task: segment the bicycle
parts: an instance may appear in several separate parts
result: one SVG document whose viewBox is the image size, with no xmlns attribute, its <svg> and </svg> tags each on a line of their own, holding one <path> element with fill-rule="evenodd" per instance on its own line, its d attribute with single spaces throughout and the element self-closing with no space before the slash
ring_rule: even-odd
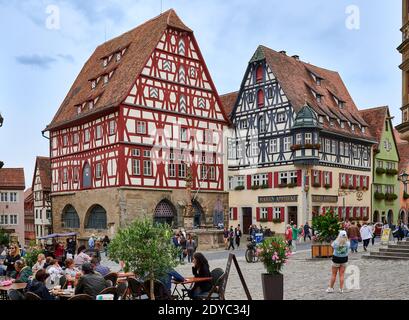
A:
<svg viewBox="0 0 409 320">
<path fill-rule="evenodd" d="M 245 257 L 247 262 L 250 263 L 255 263 L 259 261 L 259 258 L 257 252 L 257 245 L 255 241 L 253 240 L 247 245 L 247 249 L 245 253 Z"/>
</svg>

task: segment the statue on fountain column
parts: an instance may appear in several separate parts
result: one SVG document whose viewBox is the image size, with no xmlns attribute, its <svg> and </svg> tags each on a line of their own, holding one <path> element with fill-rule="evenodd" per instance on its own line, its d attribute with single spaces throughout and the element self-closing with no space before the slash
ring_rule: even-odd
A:
<svg viewBox="0 0 409 320">
<path fill-rule="evenodd" d="M 186 183 L 186 206 L 184 212 L 184 217 L 183 225 L 185 229 L 189 230 L 193 229 L 194 220 L 193 215 L 192 194 L 192 182 L 193 180 L 192 167 L 188 165 L 186 179 L 185 178 Z"/>
</svg>

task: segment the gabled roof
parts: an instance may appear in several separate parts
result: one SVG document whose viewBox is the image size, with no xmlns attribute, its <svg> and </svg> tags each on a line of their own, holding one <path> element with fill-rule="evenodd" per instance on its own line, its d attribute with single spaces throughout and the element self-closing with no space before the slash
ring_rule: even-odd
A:
<svg viewBox="0 0 409 320">
<path fill-rule="evenodd" d="M 369 125 L 369 130 L 371 133 L 376 139 L 378 144 L 381 142 L 381 138 L 384 131 L 385 122 L 388 115 L 388 107 L 386 106 L 382 106 L 380 107 L 372 108 L 368 109 L 360 110 L 361 115 Z"/>
<path fill-rule="evenodd" d="M 321 128 L 321 126 L 314 112 L 311 107 L 307 104 L 305 104 L 297 114 L 293 124 L 292 129 L 297 129 L 316 128 Z"/>
<path fill-rule="evenodd" d="M 48 191 L 52 190 L 51 189 L 51 165 L 50 158 L 46 157 L 42 157 L 38 156 L 36 159 L 36 163 L 33 177 L 32 188 L 34 191 L 34 186 L 37 169 L 39 170 L 39 174 L 43 190 Z"/>
<path fill-rule="evenodd" d="M 74 120 L 86 117 L 104 110 L 114 108 L 124 101 L 137 77 L 138 77 L 164 32 L 169 27 L 190 33 L 194 32 L 182 22 L 173 9 L 170 9 L 162 14 L 146 22 L 132 30 L 99 46 L 85 64 L 53 119 L 51 123 L 47 126 L 46 130 L 55 129 L 73 121 Z M 100 82 L 96 89 L 92 89 L 90 80 L 98 77 L 106 72 L 111 71 L 115 69 L 113 76 L 105 86 Z M 110 62 L 108 67 L 104 69 L 103 64 L 103 58 L 111 55 L 126 48 L 125 54 L 118 63 L 114 59 Z M 76 106 L 99 96 L 99 99 L 92 110 L 87 110 L 77 114 Z"/>
<path fill-rule="evenodd" d="M 0 189 L 19 190 L 24 190 L 25 188 L 25 182 L 24 169 L 22 168 L 3 168 L 1 169 L 0 170 Z"/>
<path fill-rule="evenodd" d="M 33 193 L 32 188 L 29 188 L 24 191 L 24 202 L 29 202 L 33 200 Z"/>
<path fill-rule="evenodd" d="M 220 96 L 221 103 L 225 113 L 228 118 L 230 119 L 231 114 L 233 110 L 239 94 L 238 90 L 237 92 L 233 92 L 223 95 Z"/>
<path fill-rule="evenodd" d="M 304 105 L 306 101 L 316 113 L 321 116 L 328 117 L 333 119 L 334 124 L 332 127 L 328 121 L 324 120 L 323 129 L 332 132 L 341 134 L 347 136 L 370 140 L 374 140 L 370 132 L 366 130 L 363 132 L 357 128 L 353 132 L 347 124 L 343 129 L 335 119 L 347 120 L 353 124 L 367 127 L 368 125 L 360 115 L 357 108 L 346 87 L 338 73 L 309 64 L 289 56 L 283 52 L 277 52 L 265 46 L 259 46 L 255 54 L 252 58 L 253 61 L 265 58 L 267 65 L 269 65 L 286 95 L 290 101 L 293 108 L 297 113 Z M 319 103 L 312 93 L 314 91 L 322 96 L 322 101 Z M 335 97 L 345 104 L 342 109 L 337 105 Z M 317 84 L 312 75 L 322 79 L 321 86 Z"/>
</svg>

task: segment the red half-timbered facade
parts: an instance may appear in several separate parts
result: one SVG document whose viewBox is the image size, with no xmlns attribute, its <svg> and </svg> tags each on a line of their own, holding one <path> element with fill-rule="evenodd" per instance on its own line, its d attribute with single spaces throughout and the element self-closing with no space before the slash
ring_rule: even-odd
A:
<svg viewBox="0 0 409 320">
<path fill-rule="evenodd" d="M 192 31 L 184 25 L 172 9 L 132 30 L 98 47 L 84 67 L 50 125 L 46 129 L 50 134 L 50 147 L 54 230 L 63 229 L 77 229 L 81 234 L 114 232 L 116 227 L 141 215 L 152 214 L 160 221 L 171 221 L 175 225 L 181 225 L 185 210 L 192 200 L 196 225 L 208 225 L 227 216 L 228 196 L 224 192 L 224 167 L 223 132 L 229 122 L 221 106 L 220 100 Z M 187 200 L 187 183 L 191 186 L 193 199 Z"/>
</svg>

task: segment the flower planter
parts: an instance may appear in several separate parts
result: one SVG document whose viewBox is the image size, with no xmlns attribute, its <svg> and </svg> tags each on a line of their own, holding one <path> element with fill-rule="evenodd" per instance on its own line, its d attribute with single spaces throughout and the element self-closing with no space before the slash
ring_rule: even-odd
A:
<svg viewBox="0 0 409 320">
<path fill-rule="evenodd" d="M 262 279 L 262 286 L 263 290 L 264 300 L 283 300 L 284 298 L 284 282 L 284 278 L 282 274 L 263 274 L 261 275 Z"/>
<path fill-rule="evenodd" d="M 312 244 L 311 249 L 312 254 L 312 258 L 329 258 L 333 256 L 333 249 L 331 245 L 329 244 Z"/>
</svg>

